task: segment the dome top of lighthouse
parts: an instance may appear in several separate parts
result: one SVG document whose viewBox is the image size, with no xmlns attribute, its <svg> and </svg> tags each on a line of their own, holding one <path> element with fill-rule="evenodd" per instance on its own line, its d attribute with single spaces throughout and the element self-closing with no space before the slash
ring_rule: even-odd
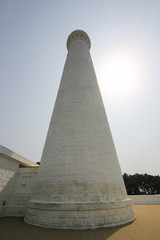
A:
<svg viewBox="0 0 160 240">
<path fill-rule="evenodd" d="M 91 44 L 91 42 L 89 37 L 86 32 L 85 32 L 81 30 L 76 30 L 72 32 L 69 36 L 67 40 L 67 48 L 68 50 L 70 46 L 73 41 L 78 39 L 83 40 L 86 42 L 90 50 Z"/>
</svg>

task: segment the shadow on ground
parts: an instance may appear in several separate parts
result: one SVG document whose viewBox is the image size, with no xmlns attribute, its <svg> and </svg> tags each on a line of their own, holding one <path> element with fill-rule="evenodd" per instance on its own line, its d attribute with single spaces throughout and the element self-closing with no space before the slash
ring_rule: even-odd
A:
<svg viewBox="0 0 160 240">
<path fill-rule="evenodd" d="M 28 239 L 37 240 L 105 240 L 110 236 L 123 227 L 107 228 L 108 229 L 89 230 L 59 230 L 42 228 L 29 225 L 24 222 L 23 218 L 6 217 L 4 218 L 0 218 L 0 239 L 5 240 L 12 240 L 10 239 L 19 240 L 30 240 Z"/>
</svg>

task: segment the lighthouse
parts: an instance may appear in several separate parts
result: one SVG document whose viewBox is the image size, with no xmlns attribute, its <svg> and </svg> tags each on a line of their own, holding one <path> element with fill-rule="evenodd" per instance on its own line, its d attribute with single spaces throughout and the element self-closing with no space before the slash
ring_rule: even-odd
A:
<svg viewBox="0 0 160 240">
<path fill-rule="evenodd" d="M 67 45 L 68 52 L 60 84 L 44 147 L 39 170 L 35 184 L 29 199 L 25 217 L 26 222 L 33 225 L 52 228 L 73 229 L 86 229 L 104 227 L 111 227 L 129 223 L 133 221 L 135 217 L 132 206 L 132 201 L 128 199 L 120 167 L 105 110 L 96 77 L 90 53 L 91 41 L 87 34 L 81 30 L 75 30 L 68 36 Z"/>
</svg>

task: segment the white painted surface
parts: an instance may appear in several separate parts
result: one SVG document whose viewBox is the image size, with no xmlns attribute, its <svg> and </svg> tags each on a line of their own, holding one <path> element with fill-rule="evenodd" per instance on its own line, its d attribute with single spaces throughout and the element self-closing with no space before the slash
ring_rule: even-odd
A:
<svg viewBox="0 0 160 240">
<path fill-rule="evenodd" d="M 138 205 L 160 205 L 160 195 L 156 194 L 158 195 L 129 195 L 128 197 L 132 199 L 133 204 Z"/>
<path fill-rule="evenodd" d="M 37 171 L 37 167 L 38 165 L 19 155 L 6 148 L 1 145 L 0 146 L 0 217 L 9 216 L 24 216 L 26 208 L 26 206 L 32 187 L 34 183 L 34 179 L 36 175 Z M 29 166 L 32 168 L 19 168 L 20 164 L 24 166 Z M 36 167 L 31 167 L 31 166 L 35 166 Z"/>
<path fill-rule="evenodd" d="M 29 196 L 31 192 L 34 185 L 35 179 L 37 175 L 38 168 L 34 167 L 35 168 L 31 167 L 32 168 L 19 168 L 16 175 L 15 182 L 13 187 L 13 191 L 6 206 L 7 207 L 6 212 L 6 216 L 16 216 L 20 217 L 24 216 L 26 211 L 27 205 L 29 198 Z"/>
<path fill-rule="evenodd" d="M 121 172 L 110 130 L 98 85 L 89 50 L 90 42 L 87 35 L 81 31 L 76 31 L 69 36 L 68 45 L 68 53 L 60 85 L 43 152 L 40 168 L 38 174 L 36 183 L 30 199 L 25 219 L 26 222 L 36 225 L 51 227 L 70 228 L 92 228 L 102 226 L 110 226 L 133 221 L 134 215 L 131 204 L 131 201 L 126 199 L 127 197 Z M 74 217 L 69 217 L 70 213 L 65 208 L 68 203 L 71 208 L 69 211 L 74 210 Z M 112 206 L 114 208 L 110 217 L 107 212 Z M 92 212 L 96 210 L 97 217 L 93 217 Z"/>
<path fill-rule="evenodd" d="M 16 153 L 5 147 L 1 145 L 0 146 L 0 156 L 5 156 L 5 158 L 8 158 L 13 160 L 25 166 L 32 167 L 30 166 L 37 167 L 39 166 L 34 162 L 31 161 Z M 1 165 L 1 161 L 0 163 Z"/>
</svg>

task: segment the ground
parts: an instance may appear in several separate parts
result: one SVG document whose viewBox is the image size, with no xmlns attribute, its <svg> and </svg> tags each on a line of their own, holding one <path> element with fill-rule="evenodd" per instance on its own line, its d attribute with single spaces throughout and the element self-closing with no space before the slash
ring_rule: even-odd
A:
<svg viewBox="0 0 160 240">
<path fill-rule="evenodd" d="M 80 231 L 74 230 L 59 230 L 49 229 L 31 226 L 25 223 L 22 218 L 16 218 L 12 217 L 0 218 L 0 239 L 3 240 L 31 240 L 29 239 L 36 240 L 107 240 L 160 240 L 160 205 L 134 205 L 134 209 L 136 216 L 136 220 L 132 223 L 126 226 L 107 229 L 91 230 Z"/>
</svg>

